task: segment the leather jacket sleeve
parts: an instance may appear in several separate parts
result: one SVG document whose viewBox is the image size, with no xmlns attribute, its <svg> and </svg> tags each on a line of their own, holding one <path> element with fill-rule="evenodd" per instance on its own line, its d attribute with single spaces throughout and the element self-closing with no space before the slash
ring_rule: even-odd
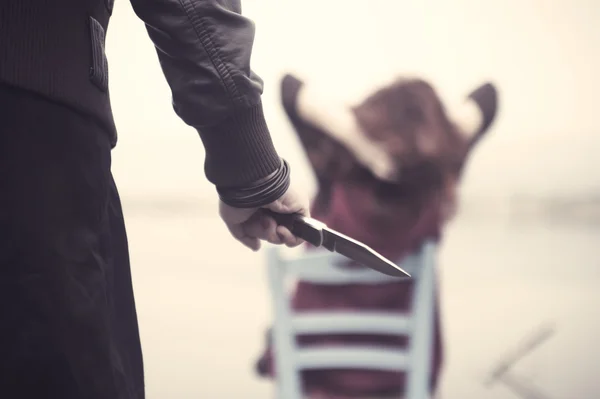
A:
<svg viewBox="0 0 600 399">
<path fill-rule="evenodd" d="M 240 0 L 131 0 L 135 12 L 144 23 L 157 51 L 162 69 L 172 92 L 174 109 L 184 122 L 198 130 L 206 151 L 205 172 L 208 179 L 218 187 L 242 187 L 272 174 L 281 166 L 281 161 L 274 148 L 264 116 L 261 101 L 263 81 L 249 68 L 255 29 L 252 21 L 242 16 Z"/>
</svg>

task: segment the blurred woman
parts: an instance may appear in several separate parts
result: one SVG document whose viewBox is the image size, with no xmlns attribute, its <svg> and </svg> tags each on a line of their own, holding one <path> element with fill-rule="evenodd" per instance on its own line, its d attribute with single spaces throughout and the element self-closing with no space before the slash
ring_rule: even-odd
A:
<svg viewBox="0 0 600 399">
<path fill-rule="evenodd" d="M 376 91 L 358 105 L 347 107 L 327 99 L 322 90 L 308 86 L 295 77 L 287 75 L 281 85 L 283 106 L 306 151 L 318 181 L 318 191 L 313 203 L 312 215 L 334 229 L 363 242 L 390 259 L 400 262 L 403 257 L 418 249 L 428 239 L 439 240 L 444 226 L 455 212 L 457 206 L 456 189 L 469 152 L 488 129 L 495 117 L 497 105 L 497 92 L 491 84 L 482 85 L 470 94 L 464 104 L 447 110 L 431 85 L 420 79 L 399 79 Z M 355 284 L 335 287 L 301 282 L 297 285 L 292 304 L 295 311 L 322 310 L 373 310 L 405 313 L 410 307 L 413 285 L 412 281 L 401 281 L 376 286 Z M 366 370 L 316 370 L 303 372 L 304 388 L 309 398 L 401 398 L 406 379 L 403 373 Z M 365 335 L 312 335 L 298 337 L 299 345 L 346 344 L 363 344 L 385 346 L 406 346 L 407 340 L 400 337 Z M 431 380 L 431 393 L 435 392 L 442 367 L 443 349 L 438 307 L 436 301 Z M 269 341 L 267 348 L 257 365 L 259 375 L 273 377 L 274 368 Z"/>
</svg>

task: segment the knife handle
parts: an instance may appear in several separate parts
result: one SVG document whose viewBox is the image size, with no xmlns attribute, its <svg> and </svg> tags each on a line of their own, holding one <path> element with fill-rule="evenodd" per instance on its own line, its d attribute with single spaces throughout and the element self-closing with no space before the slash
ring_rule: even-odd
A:
<svg viewBox="0 0 600 399">
<path fill-rule="evenodd" d="M 322 228 L 325 226 L 317 220 L 305 217 L 299 214 L 285 214 L 273 212 L 273 211 L 264 209 L 265 214 L 275 220 L 277 224 L 288 228 L 294 235 L 319 248 L 323 243 L 323 235 Z"/>
</svg>

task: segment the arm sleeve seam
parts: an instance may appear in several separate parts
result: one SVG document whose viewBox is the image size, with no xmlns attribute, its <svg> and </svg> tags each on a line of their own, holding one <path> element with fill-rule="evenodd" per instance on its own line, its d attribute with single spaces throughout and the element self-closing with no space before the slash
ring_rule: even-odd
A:
<svg viewBox="0 0 600 399">
<path fill-rule="evenodd" d="M 233 80 L 232 75 L 226 64 L 222 62 L 222 58 L 218 48 L 214 43 L 207 28 L 206 24 L 196 11 L 193 1 L 185 0 L 178 0 L 189 19 L 199 41 L 207 54 L 210 61 L 219 75 L 222 84 L 228 96 L 234 105 L 241 98 L 238 88 Z"/>
</svg>

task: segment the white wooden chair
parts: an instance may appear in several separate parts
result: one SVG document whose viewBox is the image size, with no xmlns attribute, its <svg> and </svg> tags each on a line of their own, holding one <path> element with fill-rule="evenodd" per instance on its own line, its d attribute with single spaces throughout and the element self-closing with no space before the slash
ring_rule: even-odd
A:
<svg viewBox="0 0 600 399">
<path fill-rule="evenodd" d="M 407 373 L 407 389 L 404 396 L 408 399 L 429 399 L 430 368 L 432 359 L 431 349 L 433 336 L 436 243 L 429 242 L 424 244 L 419 252 L 404 259 L 400 264 L 416 281 L 411 313 L 407 315 L 377 312 L 339 312 L 326 311 L 294 313 L 290 305 L 289 281 L 305 281 L 315 283 L 336 285 L 352 283 L 379 284 L 398 279 L 364 268 L 356 269 L 339 267 L 342 256 L 322 250 L 288 259 L 282 257 L 283 252 L 277 247 L 268 250 L 268 270 L 274 309 L 273 340 L 277 379 L 278 399 L 303 399 L 300 371 L 310 369 L 365 369 L 403 371 Z M 295 337 L 299 335 L 320 334 L 332 334 L 336 333 L 361 334 L 403 335 L 409 337 L 408 349 L 392 349 L 385 347 L 350 346 L 342 347 L 298 347 Z"/>
</svg>

